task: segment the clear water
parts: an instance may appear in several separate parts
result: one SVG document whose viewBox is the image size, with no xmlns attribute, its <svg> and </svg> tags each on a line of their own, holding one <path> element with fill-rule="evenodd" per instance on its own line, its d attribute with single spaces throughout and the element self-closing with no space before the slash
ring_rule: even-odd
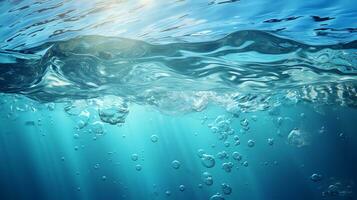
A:
<svg viewBox="0 0 357 200">
<path fill-rule="evenodd" d="M 9 0 L 0 2 L 0 179 L 0 199 L 166 199 L 249 200 L 356 199 L 357 163 L 356 113 L 357 99 L 357 4 L 351 0 L 326 1 L 212 0 L 180 0 L 172 1 L 146 0 L 132 1 L 118 0 L 96 1 L 31 1 Z"/>
</svg>

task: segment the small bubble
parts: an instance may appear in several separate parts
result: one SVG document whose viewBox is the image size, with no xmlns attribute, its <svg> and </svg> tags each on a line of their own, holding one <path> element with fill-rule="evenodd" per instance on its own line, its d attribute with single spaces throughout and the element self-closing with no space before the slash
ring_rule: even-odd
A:
<svg viewBox="0 0 357 200">
<path fill-rule="evenodd" d="M 330 196 L 338 196 L 340 192 L 339 190 L 339 186 L 338 188 L 339 184 L 338 183 L 330 185 L 325 193 Z"/>
<path fill-rule="evenodd" d="M 232 158 L 235 160 L 239 161 L 243 158 L 242 157 L 238 152 L 233 152 L 232 154 Z"/>
<path fill-rule="evenodd" d="M 272 146 L 273 144 L 274 146 L 274 139 L 272 138 L 268 138 L 268 145 Z"/>
<path fill-rule="evenodd" d="M 249 121 L 246 119 L 242 119 L 240 122 L 241 126 L 246 127 L 249 125 Z"/>
<path fill-rule="evenodd" d="M 248 161 L 244 161 L 242 165 L 245 167 L 248 167 L 249 163 L 248 165 Z"/>
<path fill-rule="evenodd" d="M 317 182 L 322 180 L 322 175 L 314 173 L 314 174 L 311 175 L 310 178 L 313 182 Z"/>
<path fill-rule="evenodd" d="M 253 140 L 248 140 L 248 147 L 252 148 L 253 147 L 255 146 L 255 141 Z"/>
<path fill-rule="evenodd" d="M 213 184 L 213 178 L 212 177 L 208 177 L 204 179 L 204 183 L 209 186 Z"/>
<path fill-rule="evenodd" d="M 102 180 L 104 181 L 108 178 L 106 176 L 102 176 Z"/>
<path fill-rule="evenodd" d="M 175 160 L 173 162 L 172 160 L 171 166 L 175 169 L 179 169 L 181 165 L 181 163 L 179 161 Z"/>
<path fill-rule="evenodd" d="M 137 161 L 138 159 L 138 155 L 136 154 L 132 154 L 131 157 L 132 161 Z"/>
<path fill-rule="evenodd" d="M 322 126 L 319 131 L 320 134 L 322 134 L 326 132 L 325 128 L 326 127 Z"/>
<path fill-rule="evenodd" d="M 164 193 L 168 196 L 172 195 L 171 194 L 171 191 L 169 190 L 168 190 Z"/>
<path fill-rule="evenodd" d="M 342 139 L 346 139 L 347 138 L 345 134 L 343 133 L 339 133 L 339 135 L 338 136 Z"/>
<path fill-rule="evenodd" d="M 184 185 L 180 185 L 179 188 L 179 190 L 183 192 L 185 190 L 185 186 Z"/>
<path fill-rule="evenodd" d="M 136 171 L 141 171 L 142 170 L 142 166 L 139 164 L 138 163 L 135 167 Z"/>
<path fill-rule="evenodd" d="M 202 158 L 205 153 L 206 152 L 202 149 L 198 149 L 197 154 L 199 158 Z"/>
<path fill-rule="evenodd" d="M 99 169 L 100 167 L 100 165 L 99 164 L 95 164 L 94 167 L 94 169 Z"/>
<path fill-rule="evenodd" d="M 222 160 L 224 159 L 228 159 L 229 157 L 226 151 L 222 151 L 217 153 L 217 157 Z"/>
<path fill-rule="evenodd" d="M 235 141 L 239 141 L 239 136 L 238 135 L 234 135 L 234 139 Z"/>
<path fill-rule="evenodd" d="M 158 136 L 156 135 L 152 135 L 151 138 L 150 138 L 153 143 L 159 142 L 158 141 Z"/>
<path fill-rule="evenodd" d="M 278 117 L 277 119 L 277 123 L 279 127 L 282 123 L 283 121 L 283 118 L 282 117 Z"/>
</svg>

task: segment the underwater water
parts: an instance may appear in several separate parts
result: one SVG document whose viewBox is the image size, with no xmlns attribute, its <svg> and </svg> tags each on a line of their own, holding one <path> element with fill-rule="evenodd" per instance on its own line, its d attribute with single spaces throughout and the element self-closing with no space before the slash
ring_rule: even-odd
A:
<svg viewBox="0 0 357 200">
<path fill-rule="evenodd" d="M 352 0 L 281 1 L 261 0 L 140 0 L 136 1 L 116 0 L 38 0 L 0 0 L 0 200 L 28 199 L 58 199 L 107 200 L 118 199 L 141 200 L 150 199 L 245 200 L 357 200 L 357 3 Z"/>
</svg>

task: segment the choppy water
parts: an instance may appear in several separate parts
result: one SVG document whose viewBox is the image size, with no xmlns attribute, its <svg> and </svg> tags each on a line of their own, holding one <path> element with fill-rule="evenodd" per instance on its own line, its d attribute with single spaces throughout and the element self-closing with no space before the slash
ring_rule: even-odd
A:
<svg viewBox="0 0 357 200">
<path fill-rule="evenodd" d="M 0 129 L 0 199 L 206 199 L 210 200 L 229 199 L 297 199 L 356 199 L 357 163 L 356 135 L 357 105 L 357 4 L 351 0 L 328 1 L 235 1 L 231 0 L 163 1 L 148 0 L 132 1 L 119 0 L 97 1 L 31 1 L 9 0 L 0 2 Z"/>
</svg>

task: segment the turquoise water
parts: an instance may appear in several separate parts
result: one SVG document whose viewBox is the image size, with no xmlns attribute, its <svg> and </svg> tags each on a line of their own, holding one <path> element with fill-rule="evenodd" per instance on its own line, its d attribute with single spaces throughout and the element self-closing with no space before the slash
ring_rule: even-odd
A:
<svg viewBox="0 0 357 200">
<path fill-rule="evenodd" d="M 147 199 L 268 200 L 335 199 L 356 200 L 357 162 L 356 113 L 357 99 L 357 48 L 356 37 L 357 7 L 354 1 L 236 1 L 232 0 L 164 1 L 147 0 L 133 1 L 32 1 L 10 0 L 0 2 L 0 163 L 0 199 L 131 199 L 136 200 Z"/>
</svg>

